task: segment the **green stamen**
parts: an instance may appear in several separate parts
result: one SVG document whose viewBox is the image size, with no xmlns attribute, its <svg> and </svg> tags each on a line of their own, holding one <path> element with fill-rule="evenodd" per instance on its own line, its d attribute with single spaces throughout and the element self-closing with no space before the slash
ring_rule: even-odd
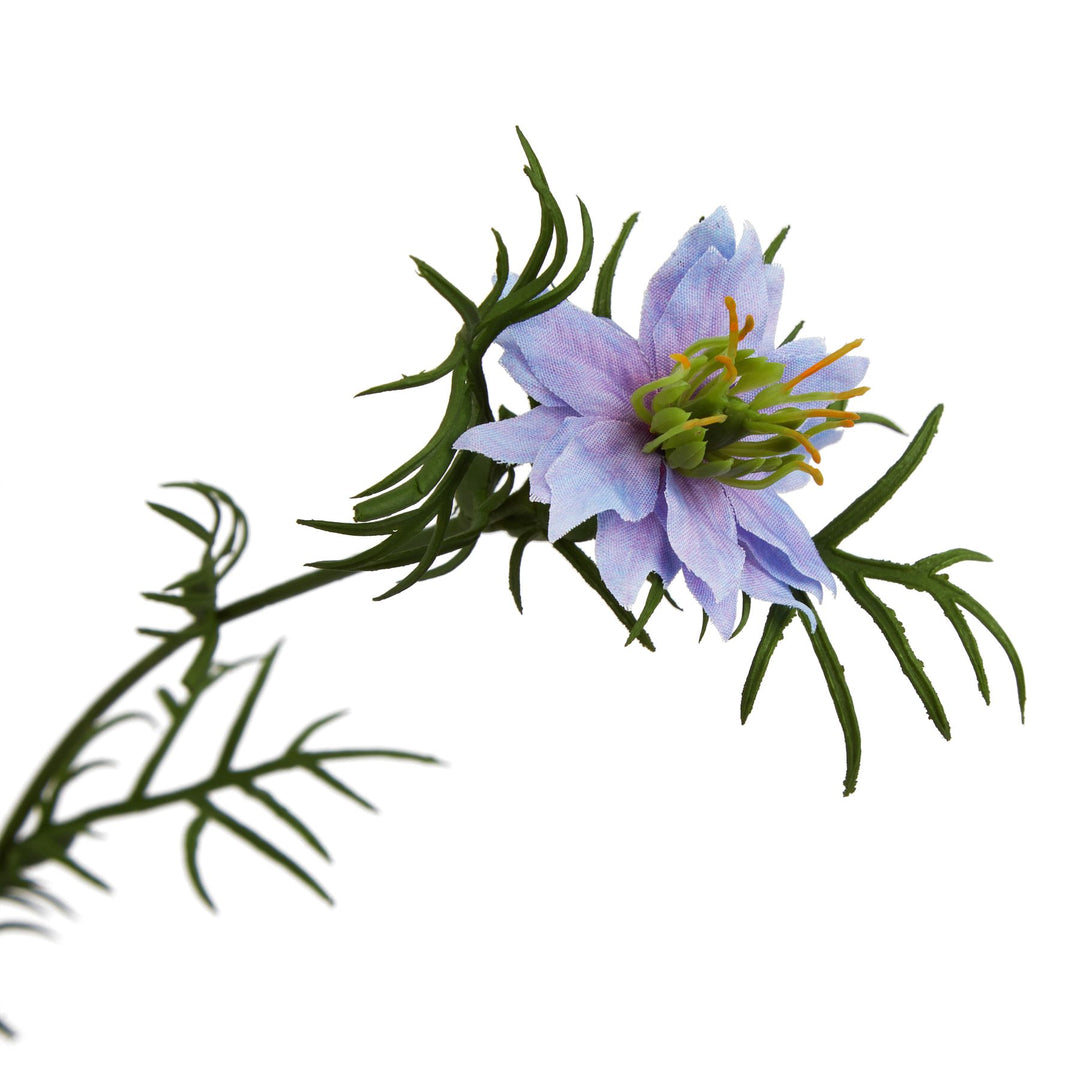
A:
<svg viewBox="0 0 1080 1080">
<path fill-rule="evenodd" d="M 741 328 L 734 298 L 725 297 L 730 332 L 723 336 L 701 338 L 671 357 L 674 365 L 669 375 L 640 386 L 630 397 L 632 408 L 654 437 L 642 445 L 643 453 L 663 452 L 666 466 L 688 476 L 712 479 L 738 488 L 761 490 L 797 470 L 808 472 L 820 485 L 821 473 L 806 461 L 804 454 L 819 463 L 820 453 L 810 440 L 813 436 L 836 427 L 852 425 L 858 414 L 821 407 L 823 396 L 838 401 L 861 395 L 868 388 L 856 387 L 843 393 L 793 392 L 798 383 L 850 352 L 862 341 L 850 343 L 782 383 L 784 365 L 755 354 L 753 349 L 738 346 L 753 331 L 754 319 L 748 314 Z M 746 439 L 753 435 L 770 436 L 762 439 Z M 749 400 L 739 395 L 754 393 Z M 813 401 L 818 407 L 803 407 Z"/>
</svg>

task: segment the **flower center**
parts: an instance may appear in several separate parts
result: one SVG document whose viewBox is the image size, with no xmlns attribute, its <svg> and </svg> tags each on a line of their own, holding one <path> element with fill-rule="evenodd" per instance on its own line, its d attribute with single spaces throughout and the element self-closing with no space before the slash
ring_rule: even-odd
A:
<svg viewBox="0 0 1080 1080">
<path fill-rule="evenodd" d="M 643 445 L 643 453 L 663 452 L 667 466 L 689 476 L 711 478 L 736 487 L 755 489 L 767 487 L 795 470 L 808 472 L 818 485 L 824 481 L 821 472 L 805 460 L 804 450 L 817 465 L 821 455 L 810 438 L 833 427 L 852 427 L 859 414 L 841 409 L 800 407 L 831 395 L 843 400 L 864 394 L 869 387 L 856 387 L 833 395 L 794 392 L 796 385 L 863 344 L 858 338 L 781 384 L 782 364 L 754 355 L 754 350 L 738 346 L 755 326 L 751 314 L 740 329 L 735 299 L 726 297 L 730 331 L 727 336 L 702 339 L 671 357 L 675 364 L 670 374 L 636 389 L 630 403 L 654 437 Z M 820 421 L 806 430 L 800 430 L 810 419 Z"/>
</svg>

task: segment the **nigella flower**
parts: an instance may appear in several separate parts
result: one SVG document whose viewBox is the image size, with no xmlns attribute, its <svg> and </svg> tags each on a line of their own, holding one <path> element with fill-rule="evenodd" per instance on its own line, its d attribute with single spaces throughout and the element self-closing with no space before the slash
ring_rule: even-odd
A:
<svg viewBox="0 0 1080 1080">
<path fill-rule="evenodd" d="M 505 368 L 539 405 L 524 415 L 468 429 L 454 445 L 506 463 L 531 463 L 531 499 L 550 504 L 549 539 L 554 542 L 581 523 L 597 515 L 596 561 L 603 580 L 620 603 L 630 608 L 651 571 L 668 583 L 681 571 L 689 590 L 724 637 L 732 633 L 740 591 L 764 601 L 801 607 L 791 589 L 803 590 L 821 599 L 823 585 L 836 588 L 806 528 L 780 494 L 812 478 L 821 484 L 820 448 L 839 437 L 838 427 L 851 425 L 858 415 L 827 407 L 830 402 L 860 395 L 867 360 L 850 354 L 861 338 L 830 354 L 819 337 L 774 344 L 783 284 L 782 269 L 764 262 L 756 232 L 747 224 L 737 245 L 729 216 L 721 209 L 691 228 L 647 287 L 637 341 L 609 319 L 595 316 L 565 301 L 547 312 L 507 328 L 499 337 Z"/>
</svg>

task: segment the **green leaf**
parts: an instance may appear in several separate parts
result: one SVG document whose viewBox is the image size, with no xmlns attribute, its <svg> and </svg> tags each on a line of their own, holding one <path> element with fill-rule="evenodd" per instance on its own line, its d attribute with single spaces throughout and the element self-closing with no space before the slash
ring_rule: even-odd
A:
<svg viewBox="0 0 1080 1080">
<path fill-rule="evenodd" d="M 512 597 L 519 613 L 523 613 L 523 607 L 521 593 L 521 566 L 525 547 L 539 535 L 535 532 L 531 531 L 522 534 L 515 542 L 510 555 L 508 581 Z"/>
<path fill-rule="evenodd" d="M 772 604 L 769 609 L 758 645 L 748 671 L 742 691 L 740 715 L 741 721 L 744 725 L 752 710 L 763 678 L 777 646 L 782 638 L 785 630 L 796 614 L 797 609 L 787 606 Z"/>
<path fill-rule="evenodd" d="M 1026 700 L 1026 688 L 1024 672 L 1018 653 L 1008 636 L 997 622 L 983 606 L 966 592 L 950 581 L 945 582 L 949 595 L 962 607 L 972 614 L 991 634 L 1005 652 L 1010 662 L 1014 674 L 1021 717 L 1023 722 Z"/>
<path fill-rule="evenodd" d="M 859 410 L 858 418 L 854 422 L 855 427 L 864 424 L 872 424 L 885 427 L 901 435 L 907 434 L 901 427 L 891 420 L 878 414 L 866 412 Z"/>
<path fill-rule="evenodd" d="M 455 310 L 467 327 L 472 328 L 478 323 L 479 315 L 476 305 L 445 277 L 428 264 L 415 256 L 411 256 L 418 269 L 420 276 L 438 292 Z"/>
<path fill-rule="evenodd" d="M 360 492 L 353 498 L 364 499 L 384 491 L 423 466 L 429 457 L 441 447 L 451 445 L 467 427 L 469 419 L 469 398 L 463 368 L 454 373 L 446 409 L 436 432 L 423 448 L 377 483 Z"/>
<path fill-rule="evenodd" d="M 740 618 L 738 623 L 730 636 L 729 640 L 733 639 L 740 633 L 747 623 L 751 608 L 751 598 L 748 593 L 742 592 L 742 602 Z"/>
<path fill-rule="evenodd" d="M 203 829 L 209 819 L 205 812 L 200 812 L 192 821 L 185 833 L 185 864 L 192 884 L 198 894 L 212 912 L 217 910 L 202 880 L 197 863 L 197 845 Z"/>
<path fill-rule="evenodd" d="M 553 546 L 570 564 L 590 587 L 599 595 L 628 631 L 633 631 L 636 621 L 632 613 L 623 608 L 604 583 L 594 562 L 574 544 L 563 539 L 555 542 Z M 655 647 L 646 631 L 641 629 L 636 639 L 650 651 L 655 651 Z"/>
<path fill-rule="evenodd" d="M 790 229 L 790 224 L 783 227 L 770 243 L 764 253 L 762 261 L 766 264 L 771 264 L 781 245 L 785 239 Z"/>
<path fill-rule="evenodd" d="M 663 596 L 665 589 L 663 581 L 659 574 L 652 572 L 647 576 L 650 583 L 650 590 L 647 596 L 642 612 L 635 622 L 625 643 L 627 647 L 639 637 L 658 606 Z"/>
<path fill-rule="evenodd" d="M 932 721 L 945 739 L 950 739 L 950 729 L 943 707 L 931 682 L 925 673 L 923 663 L 915 654 L 894 611 L 866 586 L 865 582 L 860 575 L 847 574 L 842 577 L 843 583 L 857 603 L 871 616 L 888 643 L 903 671 L 918 695 Z"/>
<path fill-rule="evenodd" d="M 794 341 L 804 325 L 805 321 L 801 319 L 783 340 L 780 344 L 782 346 L 790 343 Z"/>
<path fill-rule="evenodd" d="M 355 802 L 372 813 L 379 813 L 374 805 L 354 791 L 335 776 L 317 764 L 310 763 L 306 765 L 311 773 L 334 790 Z"/>
<path fill-rule="evenodd" d="M 442 545 L 453 509 L 452 503 L 448 500 L 439 510 L 428 545 L 418 562 L 408 574 L 389 589 L 374 598 L 378 601 L 384 600 L 399 594 L 410 587 L 422 578 L 442 552 Z"/>
<path fill-rule="evenodd" d="M 357 393 L 356 397 L 368 396 L 426 385 L 439 380 L 452 372 L 464 362 L 464 349 L 459 339 L 445 360 L 429 371 L 422 371 L 413 375 L 403 375 L 400 379 L 370 387 Z"/>
<path fill-rule="evenodd" d="M 290 873 L 328 903 L 333 904 L 332 898 L 323 888 L 307 871 L 260 835 L 206 799 L 202 799 L 197 801 L 201 810 L 209 817 L 226 828 L 243 841 Z"/>
<path fill-rule="evenodd" d="M 584 203 L 578 199 L 582 231 L 582 248 L 579 257 L 571 271 L 559 284 L 542 295 L 538 295 L 530 302 L 522 318 L 531 318 L 555 307 L 574 292 L 585 278 L 592 260 L 594 240 L 590 216 Z"/>
<path fill-rule="evenodd" d="M 988 706 L 990 703 L 990 691 L 984 665 L 977 642 L 963 614 L 955 604 L 937 595 L 936 599 L 942 611 L 953 627 L 959 638 L 975 674 L 979 691 Z"/>
<path fill-rule="evenodd" d="M 148 507 L 191 533 L 208 546 L 213 540 L 213 535 L 200 523 L 182 512 L 161 504 L 153 502 L 147 502 Z"/>
<path fill-rule="evenodd" d="M 867 521 L 889 500 L 909 477 L 924 457 L 935 434 L 943 411 L 943 405 L 938 405 L 928 416 L 901 456 L 874 485 L 856 499 L 843 511 L 814 536 L 814 540 L 819 549 L 826 546 L 835 546 Z"/>
<path fill-rule="evenodd" d="M 625 244 L 633 227 L 636 223 L 639 215 L 636 211 L 625 221 L 613 246 L 599 269 L 592 310 L 593 314 L 599 317 L 611 318 L 611 300 L 614 275 Z"/>
<path fill-rule="evenodd" d="M 345 715 L 347 710 L 340 710 L 314 721 L 302 730 L 289 746 L 284 756 L 289 757 L 303 750 L 303 745 L 314 732 Z"/>
<path fill-rule="evenodd" d="M 991 558 L 978 552 L 962 548 L 955 548 L 947 551 L 928 556 L 916 561 L 913 565 L 931 574 L 935 574 L 951 566 L 963 561 L 993 562 Z"/>
<path fill-rule="evenodd" d="M 220 776 L 228 771 L 237 747 L 278 653 L 281 643 L 279 642 L 262 658 L 254 680 L 231 726 L 214 771 L 213 775 Z"/>
<path fill-rule="evenodd" d="M 69 855 L 65 853 L 58 853 L 51 855 L 55 860 L 73 872 L 87 882 L 106 892 L 111 892 L 110 886 L 76 861 Z"/>
<path fill-rule="evenodd" d="M 816 630 L 811 630 L 810 621 L 804 613 L 799 612 L 802 623 L 810 641 L 829 690 L 845 741 L 846 763 L 843 791 L 845 797 L 853 793 L 856 787 L 861 755 L 861 737 L 854 705 L 843 670 L 818 614 Z M 793 590 L 794 597 L 814 610 L 809 597 L 799 590 Z M 798 609 L 788 608 L 789 613 Z"/>
<path fill-rule="evenodd" d="M 318 839 L 302 821 L 268 791 L 257 786 L 253 783 L 243 784 L 243 789 L 247 794 L 261 803 L 280 820 L 291 828 L 310 846 L 326 860 L 330 862 L 330 855 Z"/>
<path fill-rule="evenodd" d="M 52 931 L 46 927 L 34 923 L 22 921 L 5 921 L 0 924 L 0 932 L 7 931 L 19 931 L 35 933 L 45 937 L 51 938 L 54 936 Z"/>
<path fill-rule="evenodd" d="M 483 316 L 500 298 L 509 278 L 509 258 L 507 249 L 500 233 L 496 229 L 492 229 L 497 248 L 496 255 L 496 271 L 495 280 L 488 296 L 478 309 Z"/>
</svg>

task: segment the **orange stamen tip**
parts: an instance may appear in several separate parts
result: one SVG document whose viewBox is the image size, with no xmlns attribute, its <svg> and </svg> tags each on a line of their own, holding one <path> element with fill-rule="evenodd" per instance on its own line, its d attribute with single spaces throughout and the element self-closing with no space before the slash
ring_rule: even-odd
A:
<svg viewBox="0 0 1080 1080">
<path fill-rule="evenodd" d="M 670 358 L 678 363 L 685 369 L 689 370 L 691 363 L 686 355 L 679 353 L 671 354 Z"/>
<path fill-rule="evenodd" d="M 803 445 L 816 464 L 821 462 L 820 453 L 817 448 L 803 432 L 793 429 L 788 429 L 784 431 L 785 437 L 790 437 Z"/>
<path fill-rule="evenodd" d="M 754 320 L 752 315 L 748 315 L 743 329 L 739 335 L 739 341 L 743 340 L 753 329 L 755 325 Z"/>
<path fill-rule="evenodd" d="M 820 487 L 823 483 L 823 476 L 821 472 L 808 464 L 801 462 L 796 467 L 800 470 L 806 472 L 812 476 L 816 484 Z"/>
<path fill-rule="evenodd" d="M 726 308 L 733 316 L 736 311 L 736 303 L 733 297 L 727 296 L 724 301 Z"/>
<path fill-rule="evenodd" d="M 823 408 L 821 409 L 807 410 L 804 414 L 808 417 L 828 418 L 854 421 L 860 419 L 860 415 L 852 411 L 848 411 L 833 409 Z"/>
<path fill-rule="evenodd" d="M 725 422 L 727 418 L 727 414 L 718 414 L 712 416 L 688 420 L 683 425 L 683 429 L 687 430 L 698 427 L 702 427 L 717 423 Z"/>
<path fill-rule="evenodd" d="M 793 387 L 806 378 L 816 373 L 844 356 L 862 344 L 864 339 L 858 338 L 813 364 L 791 380 L 783 384 L 783 388 L 789 392 Z"/>
</svg>

